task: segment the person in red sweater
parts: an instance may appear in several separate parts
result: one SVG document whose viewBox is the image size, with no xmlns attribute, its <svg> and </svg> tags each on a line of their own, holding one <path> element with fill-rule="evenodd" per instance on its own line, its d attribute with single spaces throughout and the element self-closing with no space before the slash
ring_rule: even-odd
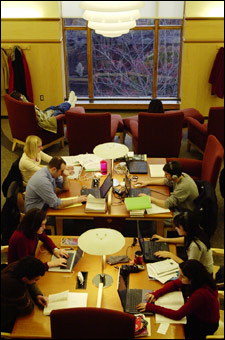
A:
<svg viewBox="0 0 225 340">
<path fill-rule="evenodd" d="M 152 293 L 147 294 L 147 303 L 141 303 L 136 307 L 140 312 L 147 311 L 160 314 L 175 320 L 179 320 L 186 316 L 187 318 L 187 323 L 184 327 L 185 335 L 185 339 L 205 339 L 207 335 L 213 334 L 218 329 L 220 315 L 219 314 L 219 309 L 218 294 L 215 281 L 202 264 L 196 260 L 188 260 L 179 264 L 180 268 L 180 275 L 178 279 L 168 283 L 162 288 Z M 174 310 L 155 305 L 154 302 L 161 296 L 172 291 L 182 290 L 186 296 L 184 305 L 179 310 Z"/>
<path fill-rule="evenodd" d="M 30 255 L 35 255 L 36 248 L 39 240 L 43 242 L 47 249 L 51 251 L 59 259 L 44 263 L 46 270 L 51 267 L 60 266 L 66 266 L 67 260 L 61 256 L 68 258 L 68 254 L 66 250 L 57 248 L 57 247 L 54 243 L 44 232 L 46 221 L 46 214 L 44 211 L 37 208 L 33 208 L 28 211 L 24 216 L 21 222 L 16 229 L 12 235 L 9 241 L 8 254 L 8 262 L 9 264 L 23 257 Z"/>
</svg>

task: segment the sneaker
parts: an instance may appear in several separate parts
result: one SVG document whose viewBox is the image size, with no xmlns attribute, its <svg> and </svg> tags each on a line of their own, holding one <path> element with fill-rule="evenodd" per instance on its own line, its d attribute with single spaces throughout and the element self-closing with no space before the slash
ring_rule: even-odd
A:
<svg viewBox="0 0 225 340">
<path fill-rule="evenodd" d="M 75 98 L 75 92 L 74 91 L 70 91 L 68 102 L 72 105 L 73 102 Z"/>
</svg>

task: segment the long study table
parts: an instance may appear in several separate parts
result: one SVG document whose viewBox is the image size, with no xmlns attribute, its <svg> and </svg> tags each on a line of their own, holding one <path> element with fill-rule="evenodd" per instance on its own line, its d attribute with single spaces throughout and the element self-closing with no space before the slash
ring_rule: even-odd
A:
<svg viewBox="0 0 225 340">
<path fill-rule="evenodd" d="M 42 292 L 45 296 L 61 292 L 67 290 L 71 292 L 88 292 L 87 307 L 96 307 L 98 292 L 98 288 L 93 285 L 92 280 L 95 275 L 101 273 L 102 266 L 101 257 L 85 254 L 74 268 L 72 273 L 63 273 L 47 272 L 37 283 Z M 50 317 L 43 315 L 43 311 L 35 305 L 33 312 L 29 315 L 17 318 L 12 333 L 12 338 L 47 339 L 51 338 Z M 118 269 L 106 263 L 104 273 L 112 276 L 113 282 L 111 286 L 103 289 L 103 291 L 101 307 L 111 309 L 123 311 L 117 291 Z M 151 336 L 145 338 L 164 339 L 184 339 L 183 325 L 179 324 L 170 324 L 166 334 L 164 335 L 157 333 L 159 325 L 155 323 L 155 316 L 150 316 L 151 328 Z M 151 289 L 156 290 L 163 286 L 157 281 L 149 280 L 147 276 L 147 269 L 138 273 L 134 273 L 130 274 L 129 284 L 129 288 Z M 130 247 L 134 238 L 126 238 L 125 246 L 117 253 L 112 255 L 128 255 L 130 259 L 134 259 L 135 252 L 140 249 L 138 242 L 134 247 Z M 86 289 L 75 289 L 77 280 L 77 275 L 78 271 L 84 271 L 88 272 Z M 46 249 L 40 240 L 36 252 L 36 256 L 44 262 L 50 260 L 51 255 Z M 61 236 L 50 236 L 56 245 L 60 246 Z M 170 245 L 170 251 L 176 253 L 176 245 Z M 74 330 L 76 328 L 74 323 Z M 119 263 L 117 266 L 121 266 Z"/>
</svg>

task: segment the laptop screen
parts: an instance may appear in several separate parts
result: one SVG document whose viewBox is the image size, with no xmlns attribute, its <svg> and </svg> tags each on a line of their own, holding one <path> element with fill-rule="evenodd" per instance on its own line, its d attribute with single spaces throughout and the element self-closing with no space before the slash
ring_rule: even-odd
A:
<svg viewBox="0 0 225 340">
<path fill-rule="evenodd" d="M 105 198 L 105 197 L 112 185 L 112 182 L 111 175 L 109 174 L 104 181 L 100 188 L 101 198 Z"/>
<path fill-rule="evenodd" d="M 118 284 L 117 289 L 121 302 L 122 305 L 124 310 L 125 310 L 126 304 L 126 298 L 127 290 L 126 283 L 123 276 L 120 271 L 120 270 L 119 268 L 118 279 Z"/>
<path fill-rule="evenodd" d="M 127 191 L 131 189 L 131 181 L 128 177 L 126 173 L 125 176 L 125 186 Z"/>
<path fill-rule="evenodd" d="M 77 249 L 73 265 L 72 269 L 73 268 L 74 268 L 77 263 L 78 263 L 80 259 L 83 255 L 83 250 L 81 250 L 78 246 L 78 249 Z"/>
</svg>

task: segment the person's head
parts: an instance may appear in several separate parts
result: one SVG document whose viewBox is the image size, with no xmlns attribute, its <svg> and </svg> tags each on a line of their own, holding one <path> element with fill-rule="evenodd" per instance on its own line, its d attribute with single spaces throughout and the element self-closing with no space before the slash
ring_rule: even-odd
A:
<svg viewBox="0 0 225 340">
<path fill-rule="evenodd" d="M 163 105 L 161 101 L 158 99 L 154 99 L 150 101 L 149 106 L 147 112 L 152 113 L 164 113 Z"/>
<path fill-rule="evenodd" d="M 19 92 L 15 90 L 11 92 L 10 95 L 11 97 L 19 101 L 23 101 L 23 95 Z"/>
<path fill-rule="evenodd" d="M 45 273 L 45 267 L 43 263 L 38 259 L 33 256 L 28 256 L 21 258 L 17 263 L 14 269 L 14 276 L 22 281 L 27 284 L 32 284 L 39 280 L 41 275 L 42 277 Z"/>
<path fill-rule="evenodd" d="M 216 284 L 214 280 L 202 263 L 201 263 L 197 260 L 188 260 L 179 264 L 180 268 L 180 280 L 181 280 L 183 284 L 189 285 L 191 286 L 191 290 L 192 292 L 201 287 L 207 284 L 214 290 L 216 289 Z"/>
<path fill-rule="evenodd" d="M 24 151 L 27 156 L 32 159 L 36 159 L 38 154 L 39 154 L 42 149 L 42 141 L 40 137 L 33 135 L 31 135 L 26 138 L 26 139 L 24 147 Z"/>
<path fill-rule="evenodd" d="M 46 213 L 42 210 L 37 208 L 33 208 L 26 212 L 26 213 L 23 218 L 18 227 L 18 230 L 21 230 L 29 239 L 33 239 L 37 234 L 42 234 L 45 228 L 46 220 Z"/>
<path fill-rule="evenodd" d="M 165 172 L 165 176 L 168 180 L 172 180 L 176 181 L 182 174 L 182 168 L 181 163 L 180 163 L 176 161 L 173 161 L 166 163 L 163 168 L 164 174 Z"/>
<path fill-rule="evenodd" d="M 53 178 L 57 178 L 62 175 L 64 170 L 66 166 L 66 162 L 60 156 L 56 156 L 52 158 L 48 164 L 48 168 Z"/>
</svg>

